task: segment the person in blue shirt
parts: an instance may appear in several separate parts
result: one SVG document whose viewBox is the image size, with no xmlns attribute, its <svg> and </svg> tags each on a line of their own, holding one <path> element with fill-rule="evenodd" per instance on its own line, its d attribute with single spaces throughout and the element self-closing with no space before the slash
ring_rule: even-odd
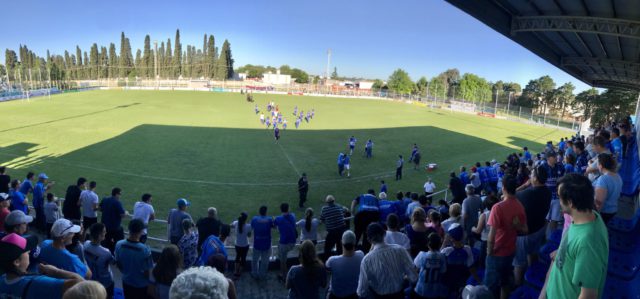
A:
<svg viewBox="0 0 640 299">
<path fill-rule="evenodd" d="M 348 143 L 350 151 L 350 155 L 352 155 L 356 144 L 357 140 L 354 136 L 351 136 Z"/>
<path fill-rule="evenodd" d="M 5 298 L 40 299 L 46 298 L 60 299 L 67 290 L 83 280 L 78 274 L 63 270 L 51 265 L 39 264 L 38 269 L 39 274 L 31 275 L 27 273 L 30 262 L 29 252 L 36 247 L 38 241 L 36 237 L 32 236 L 25 238 L 14 233 L 3 237 L 0 241 L 0 268 L 4 274 L 0 278 L 0 297 Z"/>
<path fill-rule="evenodd" d="M 33 172 L 28 172 L 25 179 L 20 186 L 20 187 L 19 191 L 23 194 L 28 197 L 29 193 L 34 191 L 34 186 L 33 182 L 34 174 Z"/>
<path fill-rule="evenodd" d="M 85 263 L 77 256 L 68 251 L 65 246 L 70 245 L 75 234 L 81 232 L 81 226 L 75 225 L 69 220 L 63 218 L 57 220 L 53 225 L 51 229 L 51 235 L 54 240 L 46 240 L 42 243 L 39 257 L 40 261 L 54 266 L 60 269 L 66 270 L 77 274 L 86 279 L 90 279 L 92 275 L 91 271 Z"/>
<path fill-rule="evenodd" d="M 484 166 L 482 166 L 480 162 L 476 162 L 477 173 L 478 173 L 480 179 L 482 184 L 481 186 L 481 190 L 487 190 L 489 187 L 489 177 Z"/>
<path fill-rule="evenodd" d="M 150 283 L 149 278 L 149 273 L 153 268 L 153 261 L 150 248 L 145 244 L 140 242 L 140 237 L 142 236 L 145 226 L 143 221 L 139 219 L 133 219 L 128 224 L 129 236 L 127 239 L 118 241 L 116 245 L 115 254 L 116 265 L 122 274 L 122 282 L 125 298 L 147 298 L 147 289 Z"/>
<path fill-rule="evenodd" d="M 95 223 L 89 227 L 89 239 L 84 244 L 84 251 L 87 264 L 92 273 L 92 280 L 98 281 L 100 283 L 104 286 L 107 292 L 107 298 L 113 298 L 114 286 L 113 274 L 110 267 L 111 265 L 115 265 L 115 259 L 109 250 L 99 244 L 104 240 L 106 233 L 106 229 L 102 223 Z"/>
<path fill-rule="evenodd" d="M 257 104 L 256 103 L 254 108 L 255 114 L 258 114 L 260 111 Z"/>
<path fill-rule="evenodd" d="M 259 209 L 259 216 L 254 216 L 251 221 L 252 230 L 254 234 L 253 251 L 253 255 L 251 263 L 252 267 L 251 276 L 256 279 L 262 279 L 266 277 L 269 261 L 269 254 L 271 247 L 271 231 L 274 226 L 272 217 L 267 216 L 267 207 L 262 205 Z"/>
<path fill-rule="evenodd" d="M 11 199 L 11 210 L 19 210 L 28 215 L 28 201 L 24 194 L 22 194 L 19 190 L 20 181 L 16 179 L 11 182 L 11 188 L 9 192 Z"/>
<path fill-rule="evenodd" d="M 344 170 L 344 155 L 343 153 L 339 153 L 339 155 L 337 159 L 338 173 L 341 177 Z"/>
<path fill-rule="evenodd" d="M 528 147 L 525 147 L 523 148 L 524 152 L 524 161 L 527 162 L 532 159 L 531 153 L 529 152 Z"/>
<path fill-rule="evenodd" d="M 622 162 L 622 151 L 623 145 L 621 140 L 620 139 L 620 132 L 618 128 L 613 128 L 611 134 L 611 141 L 612 153 L 615 157 L 618 164 Z"/>
<path fill-rule="evenodd" d="M 269 117 L 267 117 L 265 121 L 266 127 L 267 129 L 271 127 L 271 121 Z"/>
<path fill-rule="evenodd" d="M 470 180 L 468 175 L 466 171 L 466 167 L 462 166 L 460 168 L 460 172 L 459 177 L 461 181 L 462 181 L 464 185 L 470 184 Z"/>
<path fill-rule="evenodd" d="M 576 142 L 574 145 L 574 150 L 576 154 L 576 155 L 575 171 L 578 173 L 583 174 L 585 173 L 587 169 L 589 164 L 588 163 L 589 161 L 588 154 L 585 150 L 585 146 L 583 142 Z"/>
<path fill-rule="evenodd" d="M 595 194 L 595 207 L 601 215 L 604 222 L 606 224 L 618 213 L 618 202 L 622 188 L 623 182 L 620 176 L 616 171 L 617 167 L 617 163 L 612 154 L 602 153 L 597 156 L 598 162 L 598 169 L 601 174 L 593 183 Z"/>
<path fill-rule="evenodd" d="M 399 210 L 398 201 L 388 200 L 387 199 L 387 195 L 385 192 L 381 192 L 378 197 L 379 197 L 379 205 L 380 217 L 379 222 L 386 225 L 386 223 L 388 215 L 393 214 L 399 215 L 401 214 L 401 210 Z"/>
<path fill-rule="evenodd" d="M 223 255 L 226 259 L 228 256 L 225 246 L 222 240 L 218 237 L 214 235 L 210 235 L 202 244 L 201 249 L 201 254 L 197 261 L 196 260 L 196 265 L 201 266 L 206 266 L 209 258 L 215 255 L 219 254 Z"/>
<path fill-rule="evenodd" d="M 418 147 L 416 143 L 414 143 L 410 157 L 409 162 L 412 162 L 415 156 L 418 151 Z"/>
<path fill-rule="evenodd" d="M 559 143 L 558 144 L 558 150 L 563 152 L 565 151 L 566 143 L 564 138 L 561 138 Z"/>
<path fill-rule="evenodd" d="M 46 221 L 44 211 L 44 206 L 46 199 L 46 192 L 56 183 L 54 182 L 48 183 L 48 176 L 44 173 L 40 173 L 38 176 L 38 180 L 33 191 L 33 199 L 32 203 L 36 212 L 35 222 L 35 226 L 42 231 L 46 231 Z"/>
<path fill-rule="evenodd" d="M 568 155 L 576 156 L 573 148 L 574 146 L 574 142 L 572 140 L 568 140 L 567 142 L 566 140 L 566 145 L 565 156 Z"/>
<path fill-rule="evenodd" d="M 121 189 L 116 187 L 112 189 L 111 195 L 113 196 L 105 198 L 100 202 L 99 207 L 100 211 L 102 211 L 102 222 L 105 226 L 107 231 L 106 237 L 102 245 L 107 248 L 112 252 L 114 252 L 116 243 L 124 238 L 124 232 L 121 223 L 122 219 L 126 214 L 121 202 L 120 203 Z"/>
<path fill-rule="evenodd" d="M 350 156 L 348 155 L 344 155 L 343 163 L 344 167 L 344 171 L 345 169 L 347 173 L 347 177 L 350 177 Z"/>
<path fill-rule="evenodd" d="M 293 113 L 294 116 L 297 116 L 298 109 L 297 104 L 294 108 Z"/>
<path fill-rule="evenodd" d="M 381 180 L 380 183 L 381 184 L 380 191 L 382 193 L 387 193 L 388 188 L 384 180 Z"/>
<path fill-rule="evenodd" d="M 281 273 L 278 277 L 283 283 L 288 271 L 287 266 L 287 256 L 290 251 L 294 249 L 298 233 L 296 229 L 296 220 L 295 215 L 289 212 L 289 205 L 283 202 L 280 206 L 281 215 L 276 217 L 274 221 L 274 224 L 277 228 L 280 235 L 278 246 L 278 255 Z"/>
<path fill-rule="evenodd" d="M 275 127 L 274 129 L 274 133 L 275 143 L 277 144 L 280 138 L 280 132 L 279 128 Z"/>
<path fill-rule="evenodd" d="M 352 215 L 355 215 L 354 220 L 356 239 L 356 244 L 358 243 L 361 237 L 363 237 L 363 251 L 368 252 L 371 245 L 368 240 L 366 233 L 367 226 L 372 223 L 380 221 L 379 200 L 375 195 L 375 191 L 373 189 L 369 189 L 366 194 L 363 194 L 357 197 L 352 201 L 351 210 Z M 357 214 L 356 211 L 356 206 L 358 206 Z"/>
<path fill-rule="evenodd" d="M 542 170 L 547 171 L 547 179 L 545 184 L 552 194 L 552 199 L 549 211 L 546 219 L 549 220 L 549 228 L 551 232 L 557 228 L 559 223 L 563 221 L 563 214 L 560 205 L 557 190 L 557 182 L 565 173 L 565 167 L 558 161 L 556 152 L 552 150 L 549 150 L 545 152 L 546 161 L 540 166 Z"/>
<path fill-rule="evenodd" d="M 489 189 L 490 187 L 491 191 L 497 193 L 497 187 L 498 177 L 497 170 L 490 162 L 486 162 L 485 165 L 485 171 L 487 175 L 488 179 Z M 492 161 L 494 165 L 496 164 L 495 160 Z"/>
<path fill-rule="evenodd" d="M 287 128 L 288 123 L 286 119 L 287 118 L 283 119 L 283 122 L 282 126 L 283 124 L 283 129 L 286 130 Z"/>
<path fill-rule="evenodd" d="M 366 144 L 365 146 L 365 150 L 366 158 L 371 158 L 372 156 L 372 151 L 373 143 L 371 139 L 369 139 Z"/>
<path fill-rule="evenodd" d="M 573 155 L 569 155 L 565 154 L 564 158 L 564 162 L 565 174 L 573 173 L 577 172 L 577 168 L 575 166 L 575 158 Z"/>
</svg>

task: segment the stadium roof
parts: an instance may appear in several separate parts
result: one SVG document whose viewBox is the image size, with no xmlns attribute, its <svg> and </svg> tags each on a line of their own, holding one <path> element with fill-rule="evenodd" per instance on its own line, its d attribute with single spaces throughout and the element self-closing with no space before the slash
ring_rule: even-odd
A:
<svg viewBox="0 0 640 299">
<path fill-rule="evenodd" d="M 472 16 L 556 66 L 589 85 L 594 87 L 640 89 L 640 1 L 614 0 L 579 0 L 571 1 L 547 0 L 446 0 L 451 4 Z"/>
</svg>

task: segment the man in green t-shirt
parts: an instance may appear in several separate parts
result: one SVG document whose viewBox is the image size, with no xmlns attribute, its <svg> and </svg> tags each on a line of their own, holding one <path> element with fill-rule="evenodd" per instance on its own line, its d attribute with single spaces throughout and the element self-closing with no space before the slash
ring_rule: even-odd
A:
<svg viewBox="0 0 640 299">
<path fill-rule="evenodd" d="M 589 180 L 584 176 L 575 173 L 566 175 L 558 181 L 558 194 L 562 211 L 572 217 L 573 222 L 564 233 L 558 250 L 552 254 L 554 260 L 550 268 L 545 285 L 539 298 L 601 298 L 607 274 L 608 253 L 608 233 L 600 214 L 594 211 L 594 190 Z"/>
</svg>

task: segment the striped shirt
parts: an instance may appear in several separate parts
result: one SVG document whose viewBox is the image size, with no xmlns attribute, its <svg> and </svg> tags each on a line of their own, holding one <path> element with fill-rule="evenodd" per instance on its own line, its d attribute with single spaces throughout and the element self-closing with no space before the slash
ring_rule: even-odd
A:
<svg viewBox="0 0 640 299">
<path fill-rule="evenodd" d="M 321 213 L 320 220 L 325 223 L 327 231 L 337 230 L 345 228 L 344 209 L 340 206 L 332 202 L 322 208 Z"/>
<path fill-rule="evenodd" d="M 404 279 L 406 275 L 411 284 L 416 281 L 418 277 L 413 262 L 406 249 L 396 245 L 389 245 L 384 243 L 374 244 L 372 249 L 363 259 L 361 263 L 357 292 L 358 296 L 362 297 L 366 297 L 370 296 L 372 291 L 379 295 L 385 295 L 397 293 L 404 289 Z"/>
</svg>

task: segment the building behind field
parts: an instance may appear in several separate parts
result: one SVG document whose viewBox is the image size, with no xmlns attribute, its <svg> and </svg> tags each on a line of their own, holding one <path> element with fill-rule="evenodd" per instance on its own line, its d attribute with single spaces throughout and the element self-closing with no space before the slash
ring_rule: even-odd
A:
<svg viewBox="0 0 640 299">
<path fill-rule="evenodd" d="M 292 80 L 291 75 L 288 75 L 280 74 L 280 70 L 277 70 L 276 74 L 271 73 L 273 72 L 264 73 L 263 76 L 263 83 L 274 85 L 288 85 L 292 83 Z"/>
</svg>

